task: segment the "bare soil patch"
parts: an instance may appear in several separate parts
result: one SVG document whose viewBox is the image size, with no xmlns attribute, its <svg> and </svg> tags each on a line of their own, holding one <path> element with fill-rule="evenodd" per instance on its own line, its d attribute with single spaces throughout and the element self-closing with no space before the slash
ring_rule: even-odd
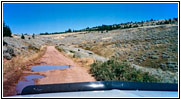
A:
<svg viewBox="0 0 181 100">
<path fill-rule="evenodd" d="M 90 75 L 88 70 L 86 68 L 82 67 L 77 63 L 76 63 L 71 59 L 67 57 L 66 57 L 57 50 L 56 50 L 54 46 L 48 46 L 44 56 L 38 61 L 41 62 L 48 64 L 46 65 L 70 65 L 71 67 L 72 68 L 65 69 L 61 69 L 46 71 L 42 71 L 38 73 L 45 75 L 43 76 L 47 76 L 46 77 L 41 79 L 37 79 L 36 83 L 39 84 L 47 84 L 64 83 L 81 82 L 95 81 L 95 79 Z"/>
</svg>

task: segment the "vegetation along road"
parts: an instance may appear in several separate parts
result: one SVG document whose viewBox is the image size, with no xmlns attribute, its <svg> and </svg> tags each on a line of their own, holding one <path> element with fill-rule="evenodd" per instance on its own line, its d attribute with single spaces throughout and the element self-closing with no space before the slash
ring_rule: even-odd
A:
<svg viewBox="0 0 181 100">
<path fill-rule="evenodd" d="M 18 83 L 25 80 L 26 76 L 31 75 L 40 75 L 44 76 L 43 78 L 35 79 L 35 84 L 43 84 L 66 83 L 80 82 L 97 81 L 106 81 L 110 80 L 125 81 L 150 82 L 173 83 L 178 83 L 178 67 L 179 69 L 178 60 L 178 44 L 178 21 L 177 17 L 172 19 L 162 20 L 153 20 L 140 22 L 111 25 L 105 25 L 74 31 L 53 33 L 27 34 L 8 34 L 8 32 L 3 32 L 3 96 L 11 96 L 16 94 L 15 92 Z M 44 71 L 33 71 L 32 68 L 37 65 L 66 65 L 71 67 L 69 68 Z M 3 30 L 8 29 L 5 25 Z M 48 67 L 44 66 L 42 69 L 46 69 Z"/>
</svg>

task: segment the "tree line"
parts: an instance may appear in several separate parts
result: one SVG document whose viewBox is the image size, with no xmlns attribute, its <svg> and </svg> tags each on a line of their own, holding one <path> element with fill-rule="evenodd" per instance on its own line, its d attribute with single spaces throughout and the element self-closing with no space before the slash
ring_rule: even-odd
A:
<svg viewBox="0 0 181 100">
<path fill-rule="evenodd" d="M 151 23 L 151 25 L 159 25 L 166 24 L 170 24 L 174 23 L 178 21 L 178 18 L 174 18 L 172 19 L 168 19 L 160 21 L 158 21 L 151 19 L 146 21 L 134 22 L 130 22 L 118 24 L 108 25 L 103 25 L 90 28 L 89 27 L 79 30 L 73 30 L 69 28 L 68 30 L 65 30 L 65 32 L 54 32 L 50 33 L 46 32 L 44 33 L 40 33 L 40 35 L 46 35 L 57 34 L 68 33 L 75 32 L 90 31 L 101 31 L 101 32 L 105 31 L 107 32 L 111 30 L 119 29 L 134 28 L 143 26 L 147 25 L 144 23 Z M 10 27 L 8 26 L 3 22 L 3 37 L 7 37 L 5 36 L 12 37 L 12 33 Z M 23 34 L 22 34 L 21 38 L 23 39 L 25 38 Z M 35 36 L 33 33 L 32 38 L 35 38 Z"/>
<path fill-rule="evenodd" d="M 68 33 L 72 32 L 76 32 L 89 31 L 89 32 L 92 31 L 101 31 L 101 32 L 105 31 L 107 32 L 111 30 L 120 29 L 134 28 L 139 27 L 145 26 L 149 26 L 148 23 L 150 23 L 150 25 L 157 25 L 170 24 L 174 23 L 178 21 L 178 18 L 175 18 L 171 19 L 167 19 L 159 21 L 157 21 L 153 19 L 147 20 L 148 21 L 133 22 L 121 23 L 121 24 L 105 25 L 97 26 L 89 28 L 89 27 L 79 30 L 71 30 L 70 27 L 67 31 L 66 29 L 65 32 L 58 32 L 50 33 L 46 32 L 44 33 L 40 33 L 40 35 L 44 35 L 57 34 Z"/>
</svg>

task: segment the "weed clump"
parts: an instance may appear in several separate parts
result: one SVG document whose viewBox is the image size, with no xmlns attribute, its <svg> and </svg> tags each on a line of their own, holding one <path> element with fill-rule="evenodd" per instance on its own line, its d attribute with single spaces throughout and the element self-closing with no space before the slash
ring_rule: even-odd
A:
<svg viewBox="0 0 181 100">
<path fill-rule="evenodd" d="M 96 79 L 96 80 L 100 81 L 111 80 L 130 81 L 145 82 L 158 82 L 158 78 L 152 75 L 151 75 L 147 72 L 143 72 L 139 70 L 137 70 L 131 67 L 130 66 L 128 63 L 124 62 L 119 62 L 115 60 L 108 60 L 108 61 L 103 63 L 101 62 L 97 62 L 97 61 L 92 64 L 91 67 L 90 71 Z"/>
</svg>

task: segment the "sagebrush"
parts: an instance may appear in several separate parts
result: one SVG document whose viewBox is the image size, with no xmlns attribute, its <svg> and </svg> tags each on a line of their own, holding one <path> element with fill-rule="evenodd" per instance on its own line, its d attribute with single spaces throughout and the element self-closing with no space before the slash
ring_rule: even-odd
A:
<svg viewBox="0 0 181 100">
<path fill-rule="evenodd" d="M 91 67 L 90 71 L 96 79 L 96 80 L 100 81 L 111 80 L 130 81 L 145 82 L 157 82 L 160 80 L 155 76 L 151 75 L 147 72 L 143 72 L 139 70 L 137 70 L 131 67 L 130 66 L 127 62 L 119 62 L 115 60 L 108 60 L 108 61 L 103 63 L 99 62 L 97 62 L 97 61 L 92 64 Z"/>
</svg>

